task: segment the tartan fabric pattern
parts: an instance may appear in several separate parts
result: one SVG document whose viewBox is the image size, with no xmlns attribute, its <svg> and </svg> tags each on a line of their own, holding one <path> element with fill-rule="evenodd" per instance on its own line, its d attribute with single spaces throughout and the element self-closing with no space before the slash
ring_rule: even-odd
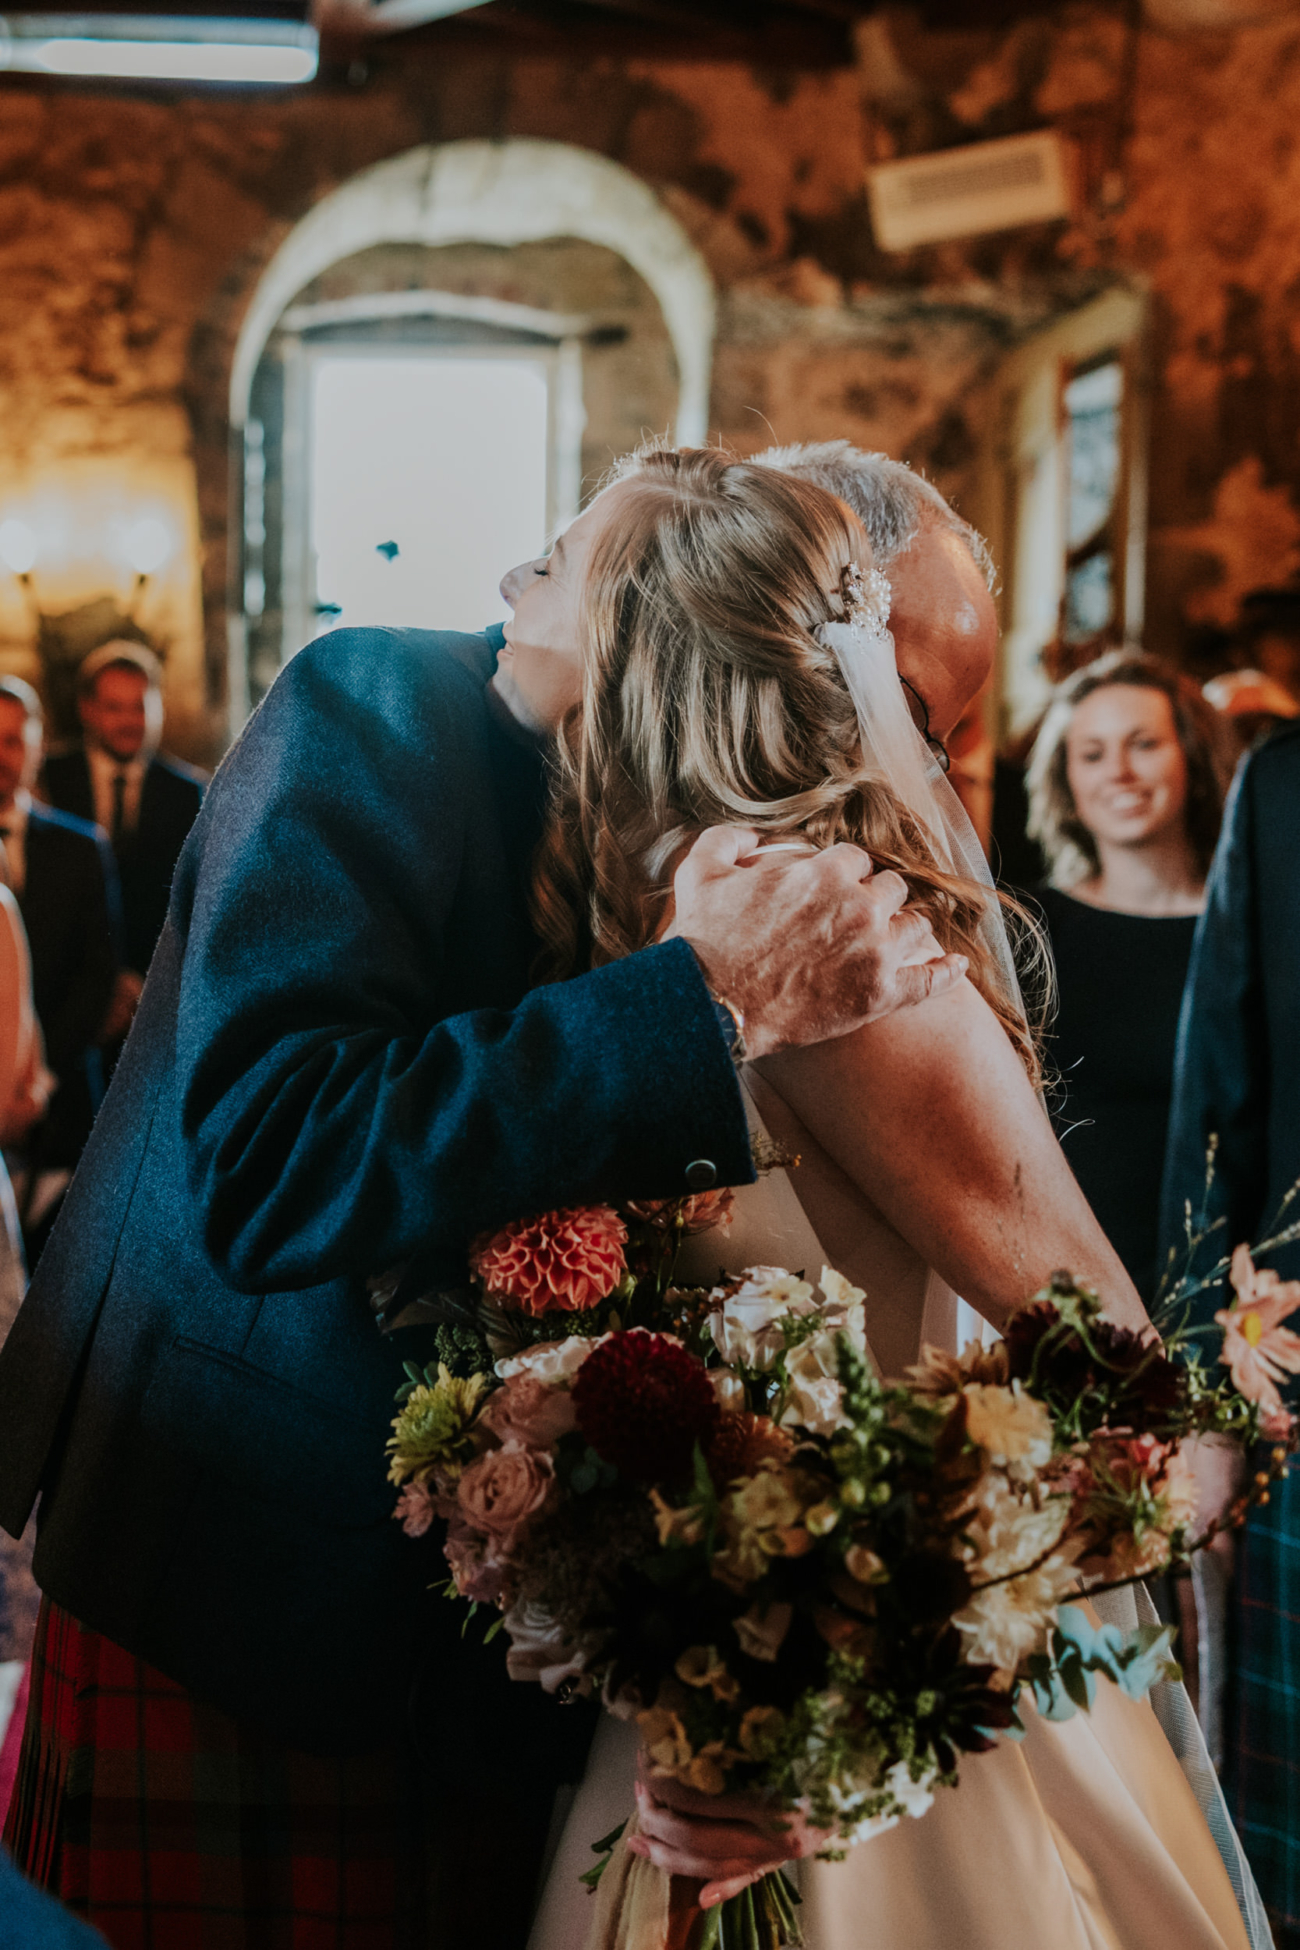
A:
<svg viewBox="0 0 1300 1950">
<path fill-rule="evenodd" d="M 1235 1695 L 1228 1795 L 1236 1825 L 1272 1921 L 1280 1950 L 1300 1950 L 1300 1472 L 1274 1485 L 1268 1506 L 1251 1510 L 1238 1563 L 1237 1650 L 1233 1673 Z"/>
<path fill-rule="evenodd" d="M 46 1601 L 42 1605 L 33 1657 L 27 1728 L 4 1839 L 27 1874 L 100 1929 L 115 1950 L 416 1950 L 422 1879 L 412 1812 L 396 1753 L 327 1759 L 295 1752 L 260 1737 Z"/>
</svg>

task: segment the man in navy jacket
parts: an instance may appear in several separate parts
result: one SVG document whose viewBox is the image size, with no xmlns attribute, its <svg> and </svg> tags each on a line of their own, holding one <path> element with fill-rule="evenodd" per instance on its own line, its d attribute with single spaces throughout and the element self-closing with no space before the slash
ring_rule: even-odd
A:
<svg viewBox="0 0 1300 1950">
<path fill-rule="evenodd" d="M 678 879 L 679 937 L 563 984 L 529 991 L 528 873 L 540 825 L 544 751 L 485 690 L 500 638 L 359 629 L 328 634 L 291 661 L 217 774 L 185 851 L 137 1020 L 64 1211 L 0 1361 L 0 1522 L 16 1533 L 42 1493 L 36 1577 L 60 1610 L 285 1747 L 330 1755 L 376 1748 L 399 1737 L 421 1684 L 434 1766 L 458 1793 L 509 1768 L 544 1785 L 574 1768 L 555 1707 L 505 1680 L 500 1652 L 463 1641 L 455 1608 L 425 1596 L 439 1564 L 393 1523 L 383 1452 L 404 1357 L 427 1358 L 421 1330 L 379 1334 L 366 1280 L 405 1263 L 410 1291 L 457 1283 L 471 1235 L 529 1211 L 629 1192 L 661 1197 L 754 1177 L 724 988 L 741 965 L 779 968 L 785 1040 L 806 997 L 809 1038 L 835 1033 L 960 974 L 911 967 L 924 925 L 839 857 L 747 870 L 728 865 L 726 836 L 705 836 L 707 863 Z M 756 1048 L 776 1046 L 775 1003 L 746 1026 Z M 853 921 L 827 950 L 831 909 Z"/>
<path fill-rule="evenodd" d="M 1180 1272 L 1185 1259 L 1184 1213 L 1190 1201 L 1195 1223 L 1223 1222 L 1203 1240 L 1195 1259 L 1196 1274 L 1206 1276 L 1222 1254 L 1276 1232 L 1274 1221 L 1300 1172 L 1300 723 L 1278 732 L 1245 761 L 1233 786 L 1197 932 L 1183 1005 L 1164 1180 L 1163 1249 Z M 1300 1950 L 1300 1700 L 1293 1681 L 1296 1617 L 1300 1610 L 1300 1473 L 1294 1469 L 1248 1517 L 1238 1559 L 1225 1731 L 1226 1779 L 1235 1819 L 1267 1905 L 1279 1950 Z M 1300 1279 L 1300 1241 L 1293 1239 L 1261 1261 L 1288 1279 Z M 1232 1299 L 1223 1282 L 1197 1298 L 1196 1311 L 1203 1322 Z M 1207 1146 L 1217 1138 L 1213 1182 L 1205 1195 Z M 1287 1227 L 1300 1215 L 1294 1198 L 1284 1214 Z"/>
</svg>

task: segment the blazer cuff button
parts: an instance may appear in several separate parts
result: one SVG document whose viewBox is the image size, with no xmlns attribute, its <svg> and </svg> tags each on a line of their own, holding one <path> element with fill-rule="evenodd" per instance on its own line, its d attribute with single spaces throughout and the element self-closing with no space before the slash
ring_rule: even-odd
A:
<svg viewBox="0 0 1300 1950">
<path fill-rule="evenodd" d="M 685 1178 L 689 1191 L 697 1193 L 711 1189 L 717 1184 L 717 1169 L 714 1163 L 707 1159 L 698 1159 L 686 1165 Z"/>
</svg>

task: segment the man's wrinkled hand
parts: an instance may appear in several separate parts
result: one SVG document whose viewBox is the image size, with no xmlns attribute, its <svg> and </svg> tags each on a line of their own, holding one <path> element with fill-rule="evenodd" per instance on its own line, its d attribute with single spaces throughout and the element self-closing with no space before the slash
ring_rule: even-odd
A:
<svg viewBox="0 0 1300 1950">
<path fill-rule="evenodd" d="M 907 885 L 896 871 L 877 872 L 865 851 L 846 842 L 820 850 L 764 849 L 754 828 L 716 827 L 702 834 L 679 867 L 674 882 L 675 912 L 669 934 L 684 937 L 695 952 L 710 988 L 744 1013 L 747 1054 L 757 1057 L 842 1036 L 880 1017 L 948 990 L 962 978 L 968 965 L 965 957 L 944 954 L 926 917 L 907 906 Z"/>
</svg>

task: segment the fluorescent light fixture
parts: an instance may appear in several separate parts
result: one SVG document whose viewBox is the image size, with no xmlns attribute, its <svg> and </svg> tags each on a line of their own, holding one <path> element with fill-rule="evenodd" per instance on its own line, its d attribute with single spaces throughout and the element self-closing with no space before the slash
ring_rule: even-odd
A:
<svg viewBox="0 0 1300 1950">
<path fill-rule="evenodd" d="M 309 81 L 318 69 L 318 37 L 315 29 L 299 23 L 265 19 L 204 19 L 185 16 L 49 15 L 0 16 L 0 69 L 79 77 L 291 85 Z"/>
</svg>

